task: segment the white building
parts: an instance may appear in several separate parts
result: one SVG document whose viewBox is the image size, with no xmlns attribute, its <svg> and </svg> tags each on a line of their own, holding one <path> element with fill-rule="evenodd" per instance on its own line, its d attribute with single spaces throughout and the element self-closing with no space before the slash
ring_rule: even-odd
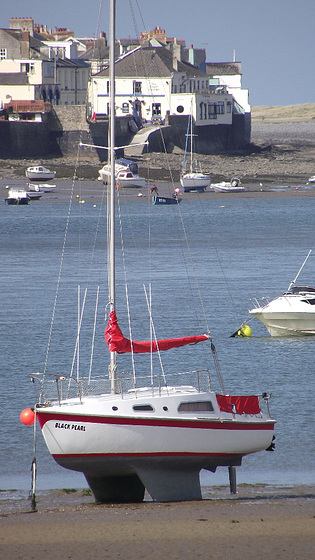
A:
<svg viewBox="0 0 315 560">
<path fill-rule="evenodd" d="M 58 50 L 52 51 L 53 57 L 50 57 L 50 47 L 42 42 L 34 33 L 34 26 L 32 18 L 26 18 L 29 29 L 23 30 L 18 28 L 19 18 L 13 18 L 14 29 L 0 29 L 0 103 L 4 104 L 9 100 L 48 101 L 54 104 L 84 104 L 86 100 L 86 93 L 90 70 L 90 66 L 83 61 L 58 57 Z M 66 42 L 66 49 L 75 48 L 75 43 L 70 40 Z M 60 54 L 67 54 L 67 49 Z"/>
<path fill-rule="evenodd" d="M 246 113 L 250 113 L 251 110 L 249 102 L 249 90 L 242 87 L 242 68 L 240 62 L 219 62 L 215 63 L 206 63 L 206 70 L 209 80 L 209 85 L 211 90 L 217 90 L 221 88 L 229 93 L 231 93 L 238 104 L 243 108 Z"/>
<path fill-rule="evenodd" d="M 139 47 L 120 58 L 116 63 L 116 116 L 133 115 L 136 120 L 149 121 L 156 119 L 164 120 L 167 115 L 192 115 L 196 125 L 200 126 L 222 124 L 230 125 L 232 121 L 233 103 L 233 95 L 227 91 L 209 90 L 209 76 L 190 63 L 181 61 L 179 45 L 175 43 L 172 51 L 161 46 L 157 47 Z M 89 108 L 89 116 L 97 119 L 109 115 L 109 73 L 108 68 L 98 74 L 91 77 L 88 94 Z"/>
</svg>

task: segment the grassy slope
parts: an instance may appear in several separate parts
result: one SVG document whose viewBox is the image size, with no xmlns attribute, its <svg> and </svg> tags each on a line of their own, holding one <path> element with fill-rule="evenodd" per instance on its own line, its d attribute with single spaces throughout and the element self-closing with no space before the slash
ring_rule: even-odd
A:
<svg viewBox="0 0 315 560">
<path fill-rule="evenodd" d="M 252 116 L 252 122 L 268 122 L 272 123 L 283 122 L 298 122 L 315 120 L 315 104 L 303 104 L 299 105 L 279 106 L 251 106 Z"/>
</svg>

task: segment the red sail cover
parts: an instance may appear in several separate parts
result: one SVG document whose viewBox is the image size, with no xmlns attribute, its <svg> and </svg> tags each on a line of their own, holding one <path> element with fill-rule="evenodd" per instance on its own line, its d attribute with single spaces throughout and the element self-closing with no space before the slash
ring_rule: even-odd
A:
<svg viewBox="0 0 315 560">
<path fill-rule="evenodd" d="M 246 396 L 233 396 L 217 394 L 216 396 L 220 411 L 225 412 L 230 412 L 234 411 L 238 414 L 258 414 L 261 412 L 259 403 L 259 399 L 256 395 Z"/>
<path fill-rule="evenodd" d="M 111 311 L 108 324 L 105 330 L 105 338 L 110 351 L 120 353 L 118 354 L 127 353 L 132 351 L 135 353 L 147 353 L 167 350 L 175 347 L 179 347 L 191 344 L 195 344 L 202 341 L 208 340 L 208 336 L 206 335 L 193 336 L 175 339 L 170 339 L 155 341 L 132 341 L 124 337 L 124 336 L 118 324 L 118 320 L 115 311 Z"/>
</svg>

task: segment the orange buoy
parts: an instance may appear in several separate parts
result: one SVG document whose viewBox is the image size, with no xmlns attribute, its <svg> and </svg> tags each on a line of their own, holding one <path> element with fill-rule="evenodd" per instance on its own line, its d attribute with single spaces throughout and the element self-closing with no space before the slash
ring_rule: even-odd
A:
<svg viewBox="0 0 315 560">
<path fill-rule="evenodd" d="M 35 420 L 35 414 L 33 409 L 29 408 L 23 410 L 20 415 L 20 419 L 23 424 L 26 425 L 30 426 L 34 424 Z"/>
</svg>

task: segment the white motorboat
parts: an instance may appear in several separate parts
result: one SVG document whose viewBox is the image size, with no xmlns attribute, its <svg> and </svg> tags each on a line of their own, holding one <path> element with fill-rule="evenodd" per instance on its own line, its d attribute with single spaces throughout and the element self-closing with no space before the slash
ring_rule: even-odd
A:
<svg viewBox="0 0 315 560">
<path fill-rule="evenodd" d="M 35 184 L 33 183 L 29 183 L 29 191 L 36 192 L 46 193 L 55 191 L 56 187 L 56 185 L 55 184 L 43 183 Z"/>
<path fill-rule="evenodd" d="M 262 305 L 257 301 L 255 301 L 256 306 L 248 312 L 264 324 L 271 336 L 296 336 L 315 335 L 315 287 L 303 286 L 294 285 L 311 252 L 310 250 L 297 276 L 291 283 L 286 293 L 267 302 L 263 301 Z"/>
<path fill-rule="evenodd" d="M 270 417 L 268 405 L 264 414 L 261 407 L 264 399 L 268 403 L 269 394 L 264 393 L 262 403 L 257 395 L 233 396 L 225 388 L 214 343 L 206 323 L 204 334 L 157 340 L 151 305 L 151 295 L 143 284 L 145 271 L 131 259 L 133 279 L 141 273 L 140 289 L 144 291 L 148 314 L 149 341 L 136 341 L 131 337 L 132 328 L 130 323 L 129 338 L 125 337 L 119 327 L 116 312 L 116 287 L 125 278 L 125 290 L 118 289 L 120 310 L 125 309 L 121 298 L 126 295 L 125 320 L 134 322 L 134 313 L 130 313 L 127 278 L 127 271 L 116 279 L 116 264 L 128 265 L 128 258 L 115 259 L 120 239 L 123 255 L 127 249 L 120 203 L 116 205 L 116 198 L 121 196 L 116 186 L 114 141 L 115 135 L 115 107 L 114 44 L 115 0 L 111 0 L 110 66 L 112 70 L 111 75 L 110 124 L 111 136 L 109 160 L 112 164 L 107 212 L 108 221 L 107 242 L 108 289 L 106 299 L 109 315 L 105 336 L 109 351 L 109 365 L 100 376 L 93 376 L 94 346 L 91 351 L 90 370 L 85 377 L 81 375 L 79 357 L 89 353 L 97 325 L 97 305 L 100 291 L 96 290 L 96 309 L 92 336 L 85 339 L 86 330 L 80 328 L 86 316 L 85 299 L 78 306 L 78 327 L 76 336 L 74 357 L 70 361 L 67 374 L 64 367 L 52 359 L 52 372 L 48 372 L 49 352 L 42 373 L 33 373 L 30 378 L 38 390 L 34 416 L 39 420 L 43 436 L 51 454 L 60 466 L 83 473 L 98 502 L 141 502 L 146 488 L 154 501 L 199 500 L 201 496 L 199 475 L 201 468 L 214 472 L 218 466 L 229 467 L 230 479 L 234 481 L 235 467 L 240 465 L 245 455 L 272 448 L 275 421 Z M 177 358 L 180 373 L 164 371 L 162 355 L 167 350 L 192 345 L 196 348 L 197 343 L 209 344 L 209 350 L 202 357 L 213 357 L 221 388 L 220 394 L 210 387 L 209 371 L 197 368 L 187 372 L 187 360 Z M 127 209 L 125 213 L 126 234 L 134 250 L 134 235 L 138 236 L 135 245 L 143 245 L 143 225 L 130 233 L 130 215 Z M 136 312 L 137 327 L 144 328 L 147 322 Z M 119 225 L 120 236 L 115 236 L 115 216 Z M 91 280 L 91 260 L 87 265 L 87 275 Z M 167 267 L 172 265 L 169 248 L 165 256 L 169 260 Z M 33 460 L 33 498 L 36 464 Z M 68 230 L 66 226 L 63 249 L 64 256 Z M 191 302 L 188 302 L 187 317 L 191 315 Z M 177 238 L 173 249 L 178 253 Z M 99 263 L 97 263 L 97 279 L 99 276 Z M 70 201 L 69 218 L 73 206 Z M 56 330 L 51 324 L 50 334 Z M 100 230 L 97 219 L 96 232 Z M 93 234 L 93 250 L 96 239 Z M 51 352 L 50 335 L 48 348 Z M 177 322 L 172 318 L 172 326 Z"/>
<path fill-rule="evenodd" d="M 40 166 L 34 166 L 28 167 L 25 173 L 27 178 L 32 181 L 45 181 L 54 179 L 56 175 L 56 172 L 52 171 L 47 168 L 43 166 L 39 165 Z"/>
<path fill-rule="evenodd" d="M 146 185 L 146 181 L 144 177 L 139 176 L 137 163 L 131 160 L 128 160 L 124 158 L 116 159 L 115 166 L 115 175 L 116 183 L 121 187 L 131 187 L 144 188 Z M 106 184 L 110 182 L 111 170 L 110 164 L 105 164 L 99 171 L 99 180 L 103 181 Z"/>
<path fill-rule="evenodd" d="M 30 199 L 25 189 L 21 188 L 10 188 L 7 186 L 8 191 L 8 195 L 5 199 L 5 203 L 9 205 L 24 205 L 28 204 Z"/>
<path fill-rule="evenodd" d="M 315 287 L 295 286 L 290 291 L 261 306 L 256 307 L 248 312 L 264 324 L 271 336 L 315 335 Z"/>
<path fill-rule="evenodd" d="M 187 135 L 186 133 L 185 153 L 182 171 L 180 177 L 180 182 L 185 192 L 196 191 L 203 192 L 209 186 L 211 182 L 211 178 L 209 174 L 204 173 L 197 167 L 200 167 L 197 161 L 194 161 L 193 148 L 192 116 L 192 114 L 190 114 L 188 122 Z M 188 148 L 189 143 L 190 145 L 190 159 L 189 170 L 187 173 L 186 169 Z"/>
<path fill-rule="evenodd" d="M 308 184 L 311 183 L 315 183 L 315 175 L 311 176 L 308 180 Z"/>
<path fill-rule="evenodd" d="M 240 184 L 241 182 L 239 178 L 232 178 L 231 181 L 225 181 L 217 183 L 212 183 L 211 185 L 211 189 L 212 189 L 216 192 L 241 192 L 245 191 L 245 188 Z"/>
</svg>

